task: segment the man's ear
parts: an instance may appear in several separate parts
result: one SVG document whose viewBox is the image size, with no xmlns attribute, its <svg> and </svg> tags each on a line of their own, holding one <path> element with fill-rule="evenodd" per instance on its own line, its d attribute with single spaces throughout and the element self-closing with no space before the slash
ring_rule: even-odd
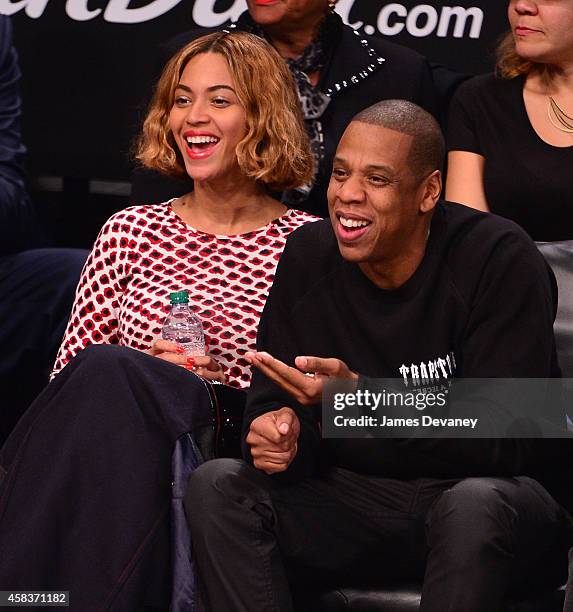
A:
<svg viewBox="0 0 573 612">
<path fill-rule="evenodd" d="M 420 204 L 420 213 L 426 213 L 432 210 L 435 206 L 439 198 L 442 191 L 442 176 L 440 170 L 434 170 L 424 181 L 421 187 L 422 191 L 422 198 Z"/>
</svg>

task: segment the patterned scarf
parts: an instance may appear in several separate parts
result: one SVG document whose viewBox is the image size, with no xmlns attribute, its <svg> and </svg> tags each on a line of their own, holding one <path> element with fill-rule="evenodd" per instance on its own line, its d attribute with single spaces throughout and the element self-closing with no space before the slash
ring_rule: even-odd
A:
<svg viewBox="0 0 573 612">
<path fill-rule="evenodd" d="M 323 21 L 317 36 L 297 59 L 285 59 L 297 85 L 299 99 L 305 124 L 315 161 L 315 173 L 324 157 L 324 148 L 321 118 L 329 104 L 331 99 L 318 88 L 311 84 L 308 74 L 322 71 L 328 60 L 330 54 L 338 42 L 342 31 L 342 20 L 337 13 L 328 12 Z M 295 207 L 306 199 L 314 183 L 314 178 L 310 183 L 283 194 L 282 201 L 290 207 Z M 272 42 L 261 26 L 254 22 L 249 13 L 245 12 L 239 18 L 237 26 L 241 29 L 261 37 Z"/>
</svg>

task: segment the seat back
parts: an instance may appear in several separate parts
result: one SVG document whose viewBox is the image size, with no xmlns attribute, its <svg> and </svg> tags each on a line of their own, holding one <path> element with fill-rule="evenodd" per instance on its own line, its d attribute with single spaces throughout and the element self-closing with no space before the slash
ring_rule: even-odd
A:
<svg viewBox="0 0 573 612">
<path fill-rule="evenodd" d="M 558 357 L 563 377 L 568 378 L 573 378 L 573 240 L 568 241 L 537 243 L 538 248 L 554 272 L 558 287 L 558 309 L 554 327 Z"/>
</svg>

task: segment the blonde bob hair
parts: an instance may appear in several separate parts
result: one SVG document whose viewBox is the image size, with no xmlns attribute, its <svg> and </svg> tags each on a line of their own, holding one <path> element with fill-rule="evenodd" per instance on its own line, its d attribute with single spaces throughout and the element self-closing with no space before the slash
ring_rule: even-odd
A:
<svg viewBox="0 0 573 612">
<path fill-rule="evenodd" d="M 534 62 L 525 59 L 518 55 L 516 50 L 514 36 L 510 30 L 501 40 L 496 51 L 496 70 L 499 76 L 506 79 L 512 79 L 522 75 L 527 75 L 535 71 L 544 72 L 551 69 L 548 65 Z"/>
<path fill-rule="evenodd" d="M 217 53 L 224 57 L 229 67 L 239 101 L 245 110 L 247 130 L 245 135 L 235 149 L 239 166 L 245 175 L 266 185 L 272 191 L 291 189 L 310 182 L 313 175 L 313 158 L 303 122 L 294 80 L 285 62 L 271 45 L 257 36 L 243 32 L 227 32 L 223 31 L 198 38 L 181 49 L 167 64 L 159 80 L 139 139 L 136 145 L 136 157 L 145 166 L 171 176 L 181 177 L 186 175 L 183 159 L 169 127 L 169 118 L 175 97 L 175 90 L 185 67 L 191 59 L 202 53 Z"/>
</svg>

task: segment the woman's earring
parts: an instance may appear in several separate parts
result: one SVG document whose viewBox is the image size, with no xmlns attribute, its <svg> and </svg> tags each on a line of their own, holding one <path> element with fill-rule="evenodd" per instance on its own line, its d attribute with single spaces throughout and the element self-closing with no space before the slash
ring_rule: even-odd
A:
<svg viewBox="0 0 573 612">
<path fill-rule="evenodd" d="M 331 12 L 334 12 L 337 0 L 328 0 L 328 7 Z"/>
</svg>

